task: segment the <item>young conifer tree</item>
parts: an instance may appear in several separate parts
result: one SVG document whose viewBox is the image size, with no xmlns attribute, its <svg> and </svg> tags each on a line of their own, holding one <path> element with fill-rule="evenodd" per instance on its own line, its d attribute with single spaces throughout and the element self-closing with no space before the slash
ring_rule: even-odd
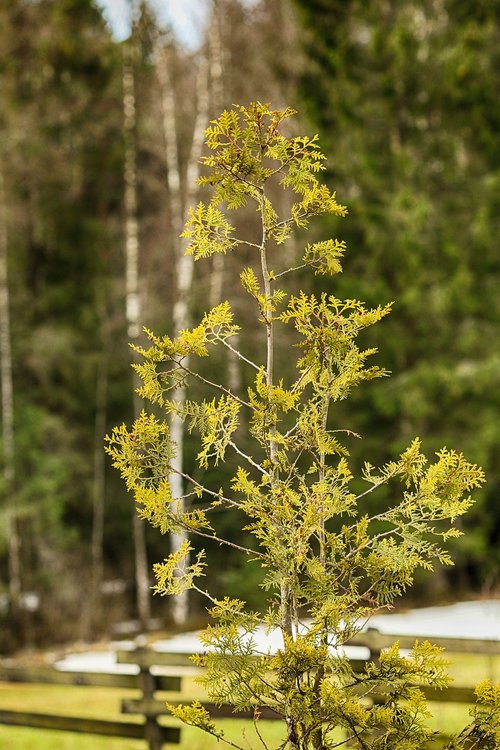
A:
<svg viewBox="0 0 500 750">
<path fill-rule="evenodd" d="M 135 497 L 138 513 L 163 531 L 182 531 L 238 550 L 265 570 L 264 588 L 270 592 L 266 614 L 248 611 L 244 602 L 229 596 L 218 600 L 202 585 L 206 556 L 187 543 L 155 567 L 156 593 L 174 595 L 191 588 L 208 600 L 212 621 L 200 637 L 207 652 L 197 660 L 206 668 L 205 684 L 212 702 L 232 704 L 235 711 L 255 709 L 256 744 L 267 748 L 256 721 L 264 706 L 285 723 L 282 747 L 288 750 L 323 750 L 347 745 L 362 749 L 416 750 L 425 747 L 432 734 L 425 724 L 429 714 L 421 687 L 446 687 L 446 663 L 439 649 L 427 642 L 416 642 L 410 653 L 402 656 L 396 644 L 356 673 L 341 649 L 365 625 L 373 613 L 389 605 L 411 585 L 416 568 L 431 570 L 434 563 L 452 564 L 443 544 L 460 533 L 453 522 L 471 506 L 470 491 L 483 483 L 483 471 L 455 451 L 444 448 L 430 461 L 422 454 L 418 438 L 396 459 L 377 469 L 366 463 L 362 478 L 366 488 L 355 494 L 342 432 L 335 425 L 331 407 L 365 381 L 388 374 L 367 361 L 376 351 L 358 347 L 358 334 L 388 314 L 390 305 L 370 310 L 357 300 L 339 300 L 332 294 L 287 294 L 278 286 L 281 278 L 307 266 L 317 274 L 339 274 L 345 245 L 335 239 L 308 244 L 297 267 L 281 268 L 279 247 L 297 228 L 306 229 L 312 217 L 327 213 L 343 216 L 347 211 L 317 176 L 325 161 L 315 137 L 286 137 L 283 126 L 293 110 L 274 111 L 258 103 L 225 111 L 205 132 L 210 155 L 203 159 L 208 174 L 199 181 L 212 187 L 212 199 L 192 209 L 185 230 L 195 260 L 244 248 L 255 257 L 257 270 L 243 268 L 240 283 L 254 301 L 256 316 L 263 331 L 263 362 L 256 362 L 232 347 L 231 339 L 239 330 L 227 300 L 206 313 L 195 329 L 181 331 L 176 338 L 160 338 L 148 331 L 149 349 L 136 348 L 144 362 L 135 367 L 143 382 L 140 394 L 163 412 L 162 419 L 143 411 L 130 430 L 124 425 L 113 430 L 107 448 Z M 199 436 L 198 477 L 210 466 L 230 459 L 240 463 L 229 486 L 216 489 L 183 472 L 188 511 L 172 496 L 168 481 L 176 448 L 169 436 L 168 417 L 173 411 L 187 421 L 190 434 Z M 448 748 L 499 748 L 500 689 L 484 683 L 471 725 Z M 253 383 L 245 396 L 231 392 L 227 385 L 203 374 L 195 364 L 217 346 L 230 348 L 252 373 Z M 222 536 L 215 526 L 220 506 L 238 510 L 255 540 L 251 548 Z M 171 708 L 172 714 L 234 746 L 199 703 Z M 225 215 L 250 203 L 256 207 L 260 220 L 260 238 L 240 238 Z M 283 335 L 283 326 L 292 326 L 298 335 L 298 357 L 285 371 L 275 372 L 275 337 Z M 188 388 L 203 382 L 217 397 L 176 403 L 170 397 L 181 381 Z M 282 645 L 276 653 L 258 653 L 254 637 L 261 628 L 279 631 Z M 289 216 L 279 216 L 270 199 L 274 182 L 295 195 Z M 391 484 L 393 502 L 385 511 L 373 511 L 371 494 Z M 244 330 L 237 339 L 244 345 Z"/>
</svg>

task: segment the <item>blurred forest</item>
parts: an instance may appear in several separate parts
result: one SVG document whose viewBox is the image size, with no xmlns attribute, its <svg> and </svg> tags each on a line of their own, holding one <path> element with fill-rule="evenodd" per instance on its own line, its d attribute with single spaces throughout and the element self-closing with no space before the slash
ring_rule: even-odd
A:
<svg viewBox="0 0 500 750">
<path fill-rule="evenodd" d="M 141 341 L 142 326 L 170 335 L 228 296 L 237 313 L 248 352 L 262 344 L 245 324 L 247 303 L 238 298 L 238 267 L 230 256 L 217 256 L 196 267 L 182 259 L 181 230 L 188 205 L 196 201 L 203 129 L 227 105 L 258 100 L 299 109 L 300 131 L 318 133 L 329 160 L 324 177 L 350 211 L 347 219 L 317 225 L 317 239 L 335 236 L 347 242 L 345 273 L 335 280 L 335 295 L 359 298 L 374 306 L 395 299 L 393 315 L 366 339 L 366 345 L 379 347 L 378 362 L 393 372 L 392 377 L 365 387 L 335 414 L 338 426 L 361 434 L 350 446 L 353 464 L 386 462 L 418 434 L 428 454 L 444 445 L 458 449 L 486 469 L 488 484 L 464 522 L 465 536 L 454 545 L 455 569 L 437 571 L 419 582 L 414 595 L 426 600 L 494 593 L 500 565 L 500 423 L 500 256 L 497 245 L 500 234 L 500 3 L 495 0 L 275 0 L 208 0 L 208 21 L 197 51 L 182 48 L 171 29 L 162 27 L 146 1 L 131 8 L 131 37 L 117 42 L 94 0 L 0 0 L 0 375 L 2 410 L 2 457 L 0 549 L 0 649 L 63 638 L 90 637 L 129 617 L 170 616 L 165 600 L 149 602 L 147 572 L 168 550 L 169 541 L 136 520 L 132 503 L 103 452 L 104 436 L 114 424 L 130 420 L 141 405 L 133 394 L 130 341 Z M 210 567 L 216 585 L 259 606 L 259 591 L 249 571 L 231 565 L 226 552 L 220 566 Z M 219 362 L 235 389 L 247 388 L 237 363 L 230 358 Z M 282 250 L 291 259 L 302 243 L 299 235 Z M 188 471 L 194 464 L 187 435 L 183 458 Z M 241 223 L 250 234 L 255 216 L 242 212 Z M 227 516 L 228 534 L 243 535 Z M 318 279 L 304 278 L 304 286 L 321 288 Z M 215 470 L 208 480 L 217 490 L 220 478 Z M 192 602 L 190 618 L 197 617 L 197 602 Z"/>
</svg>

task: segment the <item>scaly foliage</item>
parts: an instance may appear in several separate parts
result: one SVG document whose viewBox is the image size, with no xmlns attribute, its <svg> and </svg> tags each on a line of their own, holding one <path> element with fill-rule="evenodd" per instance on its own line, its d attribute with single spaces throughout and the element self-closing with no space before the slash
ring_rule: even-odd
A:
<svg viewBox="0 0 500 750">
<path fill-rule="evenodd" d="M 166 422 L 142 415 L 129 432 L 123 425 L 110 436 L 108 449 L 138 504 L 140 513 L 164 530 L 183 529 L 240 549 L 265 570 L 264 588 L 270 593 L 266 614 L 247 612 L 244 602 L 228 598 L 216 600 L 198 582 L 203 573 L 203 555 L 189 566 L 188 544 L 155 567 L 158 594 L 176 594 L 189 586 L 210 600 L 211 623 L 200 637 L 207 653 L 197 660 L 206 667 L 205 684 L 212 701 L 233 704 L 235 711 L 266 706 L 286 723 L 286 739 L 281 747 L 290 750 L 319 750 L 346 745 L 365 749 L 417 750 L 432 737 L 426 722 L 429 713 L 421 687 L 443 688 L 449 683 L 441 650 L 424 640 L 403 656 L 396 644 L 356 673 L 341 648 L 378 609 L 388 606 L 410 586 L 417 568 L 432 570 L 434 563 L 452 564 L 444 542 L 461 533 L 454 523 L 471 506 L 470 492 L 484 481 L 483 471 L 455 451 L 444 448 L 430 461 L 424 456 L 418 438 L 394 460 L 377 469 L 367 463 L 362 477 L 368 487 L 355 495 L 348 461 L 349 451 L 331 420 L 331 406 L 365 381 L 387 375 L 385 370 L 367 362 L 377 351 L 358 346 L 359 335 L 389 313 L 390 305 L 369 309 L 357 300 L 339 300 L 333 294 L 288 296 L 275 282 L 296 268 L 279 268 L 280 254 L 273 250 L 297 227 L 306 227 L 311 217 L 328 212 L 342 217 L 346 210 L 316 177 L 324 161 L 315 138 L 287 138 L 280 129 L 292 110 L 276 111 L 258 103 L 224 112 L 207 130 L 207 144 L 212 154 L 203 160 L 210 172 L 201 182 L 213 187 L 213 198 L 206 208 L 201 203 L 188 221 L 189 250 L 197 259 L 245 245 L 253 248 L 260 273 L 248 267 L 241 274 L 242 287 L 255 301 L 266 342 L 264 363 L 254 363 L 241 352 L 236 353 L 256 373 L 246 398 L 202 376 L 193 363 L 217 344 L 232 348 L 230 338 L 237 330 L 227 301 L 210 311 L 192 331 L 183 331 L 173 340 L 148 334 L 152 347 L 138 350 L 145 361 L 136 368 L 144 383 L 140 392 L 148 400 L 180 415 L 201 441 L 196 461 L 201 472 L 228 457 L 241 459 L 228 488 L 215 491 L 183 473 L 193 508 L 182 512 L 167 489 L 173 451 Z M 255 540 L 255 547 L 243 547 L 219 536 L 208 519 L 211 510 L 221 506 L 238 509 Z M 306 246 L 301 265 L 324 274 L 338 274 L 344 243 L 331 240 Z M 219 206 L 234 210 L 250 202 L 255 203 L 262 223 L 260 244 L 238 238 Z M 284 326 L 293 326 L 300 337 L 295 365 L 276 379 L 273 366 L 274 336 Z M 473 722 L 463 737 L 479 732 L 496 742 L 487 721 L 498 713 L 498 697 L 493 686 L 481 686 Z M 175 403 L 168 397 L 179 382 L 200 382 L 219 393 L 219 399 Z M 224 740 L 202 705 L 170 708 L 176 717 Z M 294 194 L 289 215 L 281 218 L 267 196 L 273 181 Z M 281 645 L 276 652 L 257 653 L 256 636 L 260 630 L 279 632 Z M 383 512 L 370 508 L 372 492 L 391 484 L 393 503 Z M 254 450 L 246 454 L 234 440 L 237 428 L 248 429 Z M 449 748 L 469 748 L 460 735 Z M 344 740 L 338 741 L 338 728 L 344 731 Z"/>
</svg>

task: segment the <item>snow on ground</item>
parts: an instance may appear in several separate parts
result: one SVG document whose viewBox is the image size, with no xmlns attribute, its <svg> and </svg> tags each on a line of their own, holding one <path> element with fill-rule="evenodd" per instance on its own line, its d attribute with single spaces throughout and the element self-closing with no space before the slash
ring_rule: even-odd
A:
<svg viewBox="0 0 500 750">
<path fill-rule="evenodd" d="M 197 632 L 191 632 L 189 633 L 181 634 L 169 639 L 162 640 L 152 644 L 152 648 L 160 653 L 184 653 L 188 654 L 201 653 L 206 650 L 200 643 Z M 268 632 L 264 626 L 259 626 L 251 636 L 253 643 L 253 651 L 257 654 L 269 655 L 274 653 L 278 650 L 283 647 L 283 639 L 281 633 L 278 629 L 274 629 Z M 365 659 L 369 657 L 369 649 L 362 647 L 346 647 L 342 650 L 350 659 Z M 246 636 L 243 640 L 247 642 L 250 638 Z"/>
<path fill-rule="evenodd" d="M 500 640 L 500 600 L 466 602 L 446 606 L 415 609 L 401 614 L 395 614 L 375 615 L 370 622 L 370 627 L 376 628 L 383 633 L 399 635 L 411 635 L 427 637 L 460 638 L 466 638 L 490 640 Z"/>
<path fill-rule="evenodd" d="M 465 602 L 446 606 L 422 608 L 394 614 L 375 615 L 371 618 L 369 626 L 387 634 L 400 635 L 412 635 L 423 637 L 471 638 L 500 641 L 500 600 Z M 133 665 L 117 664 L 114 651 L 103 651 L 69 655 L 56 664 L 56 668 L 67 671 L 80 671 L 134 674 L 139 670 Z M 204 650 L 198 639 L 198 632 L 190 632 L 177 635 L 152 644 L 152 648 L 159 653 L 173 653 L 186 654 L 199 653 Z M 282 646 L 281 634 L 276 630 L 266 635 L 264 628 L 259 628 L 254 637 L 256 652 L 272 653 Z M 369 650 L 361 647 L 346 647 L 345 652 L 348 657 L 354 659 L 364 659 L 369 657 Z M 129 641 L 115 644 L 120 649 L 133 648 L 135 643 Z"/>
<path fill-rule="evenodd" d="M 102 651 L 98 652 L 85 652 L 67 655 L 65 658 L 57 662 L 54 666 L 61 671 L 124 674 L 133 675 L 139 673 L 139 666 L 132 664 L 118 664 L 116 660 L 116 653 L 113 651 Z M 131 643 L 129 647 L 134 647 Z"/>
</svg>

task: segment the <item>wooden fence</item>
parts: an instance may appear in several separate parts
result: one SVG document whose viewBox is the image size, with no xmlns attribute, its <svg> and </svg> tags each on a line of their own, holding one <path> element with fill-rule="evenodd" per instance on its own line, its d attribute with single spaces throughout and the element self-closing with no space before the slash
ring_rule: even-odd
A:
<svg viewBox="0 0 500 750">
<path fill-rule="evenodd" d="M 156 674 L 153 667 L 182 667 L 192 665 L 187 654 L 157 652 L 150 648 L 117 651 L 117 663 L 136 665 L 137 674 L 116 674 L 63 672 L 52 667 L 42 668 L 24 668 L 0 666 L 0 682 L 107 687 L 140 690 L 140 698 L 121 700 L 121 712 L 126 715 L 141 715 L 141 723 L 126 721 L 113 721 L 0 709 L 0 724 L 129 738 L 143 739 L 150 750 L 160 750 L 166 744 L 176 745 L 180 743 L 180 728 L 162 726 L 157 719 L 167 713 L 163 702 L 155 698 L 157 691 L 179 693 L 182 687 L 182 676 Z M 363 646 L 369 649 L 371 659 L 398 639 L 401 649 L 412 648 L 416 636 L 384 635 L 374 628 L 353 637 L 350 645 Z M 433 643 L 453 653 L 470 653 L 494 656 L 500 654 L 500 641 L 444 638 L 430 638 Z M 461 703 L 472 703 L 474 699 L 473 687 L 451 687 L 438 691 L 428 688 L 422 688 L 429 701 Z M 231 706 L 220 706 L 204 703 L 212 716 L 222 718 L 254 718 L 251 712 L 234 714 Z M 261 719 L 277 718 L 272 712 L 261 709 Z M 355 669 L 362 669 L 366 661 L 353 661 Z M 177 696 L 169 699 L 174 704 L 180 702 Z"/>
<path fill-rule="evenodd" d="M 118 737 L 144 739 L 150 750 L 159 750 L 165 744 L 180 744 L 180 728 L 160 726 L 155 715 L 145 712 L 141 723 L 126 721 L 115 721 L 21 711 L 0 709 L 0 724 Z M 149 667 L 141 667 L 139 663 L 138 674 L 112 674 L 83 672 L 79 673 L 61 671 L 53 667 L 27 668 L 0 666 L 0 682 L 46 684 L 58 685 L 104 687 L 139 690 L 141 694 L 140 703 L 146 704 L 152 700 L 156 691 L 164 691 L 178 693 L 181 689 L 181 676 L 154 675 Z M 143 648 L 129 653 L 127 663 L 142 662 Z"/>
</svg>

